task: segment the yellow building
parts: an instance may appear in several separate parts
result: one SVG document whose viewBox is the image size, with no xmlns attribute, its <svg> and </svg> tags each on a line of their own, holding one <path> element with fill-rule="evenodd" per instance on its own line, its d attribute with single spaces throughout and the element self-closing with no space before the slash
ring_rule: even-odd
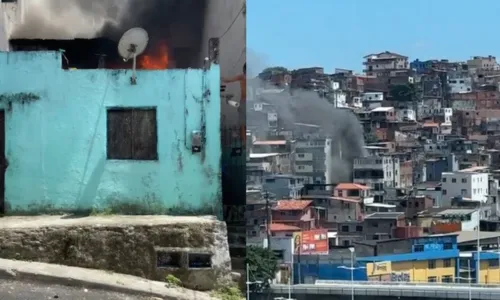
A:
<svg viewBox="0 0 500 300">
<path fill-rule="evenodd" d="M 455 278 L 456 262 L 456 258 L 448 258 L 443 259 L 412 261 L 388 261 L 367 263 L 366 266 L 368 280 L 379 281 L 395 281 L 418 282 L 454 282 Z"/>
<path fill-rule="evenodd" d="M 397 239 L 377 242 L 375 251 L 373 252 L 376 256 L 356 258 L 358 262 L 366 264 L 367 280 L 379 281 L 412 282 L 418 283 L 437 282 L 451 283 L 455 282 L 458 274 L 459 251 L 457 247 L 456 235 L 437 235 L 435 236 L 420 237 L 405 239 Z"/>
<path fill-rule="evenodd" d="M 500 277 L 499 258 L 499 254 L 492 252 L 481 252 L 480 269 L 480 273 L 479 282 L 482 284 L 500 284 Z M 477 264 L 474 260 L 474 266 Z M 478 256 L 474 255 L 474 259 Z"/>
</svg>

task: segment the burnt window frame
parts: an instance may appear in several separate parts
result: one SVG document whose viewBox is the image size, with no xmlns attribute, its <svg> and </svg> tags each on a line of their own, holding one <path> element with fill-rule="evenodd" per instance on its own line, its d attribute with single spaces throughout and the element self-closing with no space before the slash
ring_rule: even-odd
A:
<svg viewBox="0 0 500 300">
<path fill-rule="evenodd" d="M 145 106 L 143 107 L 106 107 L 106 159 L 109 160 L 146 161 L 159 161 L 158 148 L 158 112 L 156 106 Z M 138 155 L 137 146 L 141 145 L 133 141 L 138 137 L 137 126 L 137 118 L 139 113 L 143 113 L 147 114 L 149 112 L 154 119 L 152 122 L 153 127 L 152 138 L 149 145 L 150 151 L 146 150 L 146 154 Z M 118 130 L 114 129 L 117 126 L 127 124 L 130 129 L 130 133 L 127 137 L 123 132 L 121 137 L 124 143 L 130 143 L 130 149 L 128 154 L 124 154 L 122 147 L 128 148 L 123 142 L 120 147 L 117 147 L 114 139 L 117 139 L 115 135 Z M 114 113 L 128 114 L 129 120 L 122 118 L 119 123 L 113 123 L 118 119 L 117 115 L 111 116 Z"/>
</svg>

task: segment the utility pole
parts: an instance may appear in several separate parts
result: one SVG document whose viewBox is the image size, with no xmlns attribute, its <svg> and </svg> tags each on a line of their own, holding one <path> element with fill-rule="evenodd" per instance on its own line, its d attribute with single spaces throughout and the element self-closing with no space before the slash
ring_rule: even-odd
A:
<svg viewBox="0 0 500 300">
<path fill-rule="evenodd" d="M 271 239 L 270 228 L 271 224 L 270 217 L 271 217 L 270 210 L 269 195 L 268 191 L 265 191 L 264 194 L 265 203 L 266 213 L 266 228 L 267 242 L 267 246 L 270 251 L 271 249 Z"/>
</svg>

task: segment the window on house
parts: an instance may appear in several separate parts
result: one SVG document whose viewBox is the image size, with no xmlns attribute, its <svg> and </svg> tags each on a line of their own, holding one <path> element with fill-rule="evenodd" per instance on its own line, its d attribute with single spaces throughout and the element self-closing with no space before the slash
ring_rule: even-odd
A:
<svg viewBox="0 0 500 300">
<path fill-rule="evenodd" d="M 342 232 L 349 232 L 349 226 L 344 225 L 344 226 L 341 227 Z"/>
<path fill-rule="evenodd" d="M 156 108 L 110 108 L 107 112 L 107 159 L 128 160 L 158 160 L 157 141 L 157 129 Z"/>
<path fill-rule="evenodd" d="M 499 266 L 499 262 L 498 259 L 494 259 L 492 260 L 488 260 L 489 267 L 497 267 Z"/>
<path fill-rule="evenodd" d="M 443 189 L 442 192 L 443 195 L 446 195 L 447 194 L 447 190 L 445 189 Z"/>
<path fill-rule="evenodd" d="M 466 178 L 462 178 L 462 183 L 467 183 L 467 179 Z"/>
<path fill-rule="evenodd" d="M 175 252 L 163 251 L 161 250 L 156 252 L 157 263 L 157 267 L 160 268 L 179 268 L 183 267 L 182 260 L 182 256 L 183 257 L 181 252 Z"/>
<path fill-rule="evenodd" d="M 423 252 L 424 250 L 424 246 L 422 245 L 415 245 L 414 248 L 414 252 Z"/>
<path fill-rule="evenodd" d="M 350 241 L 348 240 L 344 240 L 343 243 L 344 246 L 350 246 Z"/>
<path fill-rule="evenodd" d="M 446 178 L 442 178 L 442 182 L 446 183 Z"/>
<path fill-rule="evenodd" d="M 428 263 L 428 269 L 435 269 L 436 267 L 436 261 L 434 260 L 429 260 Z"/>
<path fill-rule="evenodd" d="M 453 248 L 451 243 L 444 243 L 443 248 L 443 250 L 449 250 Z"/>
<path fill-rule="evenodd" d="M 452 260 L 450 259 L 447 259 L 443 260 L 443 266 L 446 268 L 448 268 L 452 266 Z"/>
<path fill-rule="evenodd" d="M 442 279 L 441 277 L 443 283 L 452 283 L 453 281 L 453 276 L 451 275 L 444 275 L 443 277 L 442 275 Z"/>
<path fill-rule="evenodd" d="M 373 222 L 372 225 L 372 227 L 378 228 L 378 223 L 377 222 Z"/>
<path fill-rule="evenodd" d="M 467 194 L 467 189 L 461 189 L 461 195 L 464 196 Z"/>
<path fill-rule="evenodd" d="M 456 183 L 456 178 L 452 178 L 452 183 Z"/>
<path fill-rule="evenodd" d="M 356 225 L 356 231 L 358 232 L 362 232 L 363 231 L 363 227 L 358 225 L 357 227 Z"/>
<path fill-rule="evenodd" d="M 188 253 L 188 258 L 189 268 L 211 268 L 211 261 L 212 255 L 207 253 Z"/>
</svg>

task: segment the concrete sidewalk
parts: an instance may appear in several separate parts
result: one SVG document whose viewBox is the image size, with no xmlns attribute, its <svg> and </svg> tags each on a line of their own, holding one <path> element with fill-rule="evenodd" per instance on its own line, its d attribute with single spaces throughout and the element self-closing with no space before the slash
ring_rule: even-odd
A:
<svg viewBox="0 0 500 300">
<path fill-rule="evenodd" d="M 99 270 L 89 269 L 74 267 L 42 263 L 0 259 L 0 279 L 16 280 L 41 283 L 74 286 L 104 290 L 128 294 L 149 296 L 172 300 L 210 300 L 214 299 L 207 293 L 200 292 L 179 288 L 171 288 L 167 287 L 165 282 L 151 281 L 138 277 Z"/>
</svg>

